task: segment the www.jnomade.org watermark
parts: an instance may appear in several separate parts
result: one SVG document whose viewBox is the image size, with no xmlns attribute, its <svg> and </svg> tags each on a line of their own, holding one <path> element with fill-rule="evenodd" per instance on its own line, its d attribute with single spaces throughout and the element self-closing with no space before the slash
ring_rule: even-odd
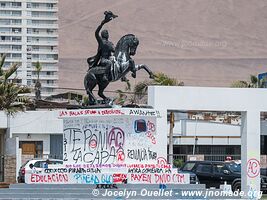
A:
<svg viewBox="0 0 267 200">
<path fill-rule="evenodd" d="M 173 197 L 198 197 L 205 198 L 226 197 L 224 198 L 230 197 L 234 197 L 238 198 L 242 197 L 246 197 L 249 199 L 260 199 L 262 196 L 262 191 L 249 191 L 246 193 L 242 191 L 236 191 L 234 192 L 230 191 L 218 190 L 182 190 L 178 191 L 170 189 L 171 190 L 163 189 L 153 190 L 145 189 L 146 188 L 139 190 L 129 190 L 125 189 L 121 190 L 108 190 L 110 189 L 100 190 L 96 189 L 92 190 L 92 194 L 94 197 L 113 198 L 119 197 L 123 197 L 127 199 L 133 197 L 140 197 L 138 198 L 147 197 L 161 197 L 161 199 Z"/>
<path fill-rule="evenodd" d="M 217 48 L 226 48 L 227 46 L 227 42 L 225 41 L 202 41 L 204 40 L 196 41 L 191 41 L 183 40 L 181 41 L 176 42 L 168 41 L 162 41 L 162 45 L 165 46 L 178 48 L 182 49 L 186 49 L 195 47 L 204 48 L 214 47 Z"/>
</svg>

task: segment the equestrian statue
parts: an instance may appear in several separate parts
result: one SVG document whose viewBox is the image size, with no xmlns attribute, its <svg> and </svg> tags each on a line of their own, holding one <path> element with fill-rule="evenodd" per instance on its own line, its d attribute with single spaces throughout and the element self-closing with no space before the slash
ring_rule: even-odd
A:
<svg viewBox="0 0 267 200">
<path fill-rule="evenodd" d="M 150 78 L 155 78 L 152 72 L 145 64 L 135 65 L 134 60 L 130 57 L 136 55 L 136 50 L 139 44 L 139 40 L 136 36 L 132 34 L 128 34 L 122 37 L 118 42 L 115 48 L 112 42 L 108 40 L 109 38 L 109 34 L 107 30 L 102 30 L 99 36 L 100 31 L 104 25 L 110 21 L 118 16 L 113 14 L 111 11 L 104 11 L 105 18 L 98 27 L 95 32 L 95 36 L 98 43 L 98 49 L 96 55 L 87 59 L 89 67 L 84 79 L 84 85 L 89 98 L 89 105 L 94 105 L 98 104 L 97 98 L 93 95 L 93 89 L 98 85 L 99 89 L 98 94 L 103 100 L 104 104 L 109 104 L 112 100 L 103 94 L 105 89 L 109 84 L 110 82 L 114 82 L 120 79 L 123 81 L 128 81 L 126 75 L 130 71 L 133 78 L 136 78 L 136 71 L 143 69 L 148 73 Z"/>
</svg>

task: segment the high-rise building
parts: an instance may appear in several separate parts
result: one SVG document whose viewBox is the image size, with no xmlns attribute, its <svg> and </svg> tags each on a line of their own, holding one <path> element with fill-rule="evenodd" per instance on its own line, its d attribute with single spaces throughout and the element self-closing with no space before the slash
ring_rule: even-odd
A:
<svg viewBox="0 0 267 200">
<path fill-rule="evenodd" d="M 36 62 L 40 62 L 42 69 L 39 75 L 39 79 L 42 85 L 42 96 L 48 96 L 55 93 L 55 90 L 58 86 L 58 0 L 0 0 L 0 54 L 7 54 L 5 65 L 6 68 L 13 63 L 19 63 L 20 66 L 17 72 L 17 82 L 23 85 L 27 85 L 34 88 L 37 78 L 37 73 L 35 67 Z"/>
</svg>

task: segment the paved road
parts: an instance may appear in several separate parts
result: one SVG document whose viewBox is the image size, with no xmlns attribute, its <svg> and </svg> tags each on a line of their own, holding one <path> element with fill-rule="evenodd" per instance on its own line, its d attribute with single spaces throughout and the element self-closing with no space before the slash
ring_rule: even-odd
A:
<svg viewBox="0 0 267 200">
<path fill-rule="evenodd" d="M 77 200 L 79 199 L 84 200 L 84 199 L 88 200 L 95 199 L 99 200 L 116 199 L 158 199 L 204 199 L 207 191 L 214 194 L 220 192 L 220 190 L 205 190 L 204 185 L 167 185 L 167 188 L 163 190 L 159 190 L 159 185 L 135 185 L 131 184 L 123 185 L 118 185 L 118 189 L 98 189 L 93 185 L 80 185 L 76 184 L 62 185 L 35 184 L 37 185 L 23 184 L 13 184 L 7 189 L 0 189 L 0 199 L 19 199 L 23 200 L 28 199 L 50 199 L 48 200 L 57 199 L 73 199 Z M 198 195 L 191 196 L 187 195 L 181 195 L 185 191 L 195 191 L 202 192 L 202 196 Z M 227 197 L 215 197 L 215 199 L 231 199 Z M 205 199 L 214 199 L 214 197 L 212 198 L 209 197 Z M 230 198 L 233 199 L 241 199 L 239 198 Z"/>
</svg>

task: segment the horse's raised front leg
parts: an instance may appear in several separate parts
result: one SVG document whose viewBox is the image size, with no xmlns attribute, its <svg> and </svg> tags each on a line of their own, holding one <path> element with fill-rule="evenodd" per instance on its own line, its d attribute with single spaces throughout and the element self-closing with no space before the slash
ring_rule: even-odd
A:
<svg viewBox="0 0 267 200">
<path fill-rule="evenodd" d="M 136 71 L 142 69 L 143 69 L 149 74 L 149 78 L 154 79 L 155 77 L 153 73 L 146 65 L 142 64 L 138 65 L 136 65 Z"/>
</svg>

